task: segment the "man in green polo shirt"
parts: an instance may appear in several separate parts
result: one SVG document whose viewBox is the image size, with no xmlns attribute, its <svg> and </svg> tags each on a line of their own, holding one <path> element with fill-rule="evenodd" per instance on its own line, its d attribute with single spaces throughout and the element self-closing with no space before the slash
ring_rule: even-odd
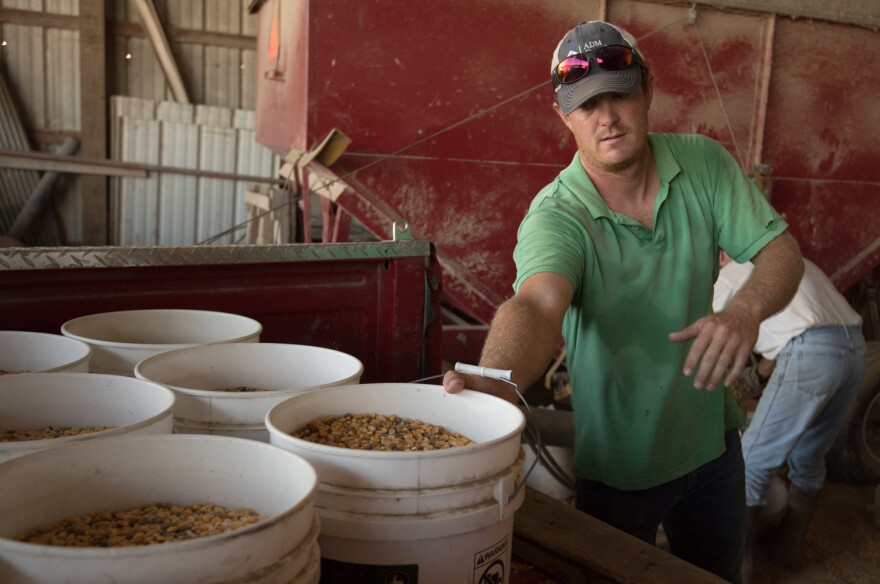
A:
<svg viewBox="0 0 880 584">
<path fill-rule="evenodd" d="M 558 346 L 560 332 L 565 340 L 576 428 L 573 470 L 578 479 L 576 507 L 652 544 L 662 523 L 672 553 L 732 582 L 739 582 L 745 518 L 743 463 L 738 428 L 744 418 L 728 388 L 745 365 L 756 340 L 760 322 L 783 308 L 792 298 L 804 268 L 796 243 L 785 231 L 787 226 L 719 143 L 699 135 L 647 133 L 653 79 L 632 36 L 606 22 L 582 22 L 563 37 L 553 54 L 552 77 L 556 95 L 555 110 L 573 135 L 579 148 L 570 165 L 537 195 L 520 226 L 514 257 L 517 267 L 516 294 L 498 309 L 482 352 L 480 366 L 511 370 L 519 387 L 527 387 L 544 373 Z M 717 276 L 719 248 L 723 248 L 739 262 L 751 261 L 756 265 L 752 278 L 720 313 L 712 314 L 713 284 Z M 443 383 L 451 394 L 468 387 L 517 401 L 511 385 L 449 371 Z"/>
</svg>

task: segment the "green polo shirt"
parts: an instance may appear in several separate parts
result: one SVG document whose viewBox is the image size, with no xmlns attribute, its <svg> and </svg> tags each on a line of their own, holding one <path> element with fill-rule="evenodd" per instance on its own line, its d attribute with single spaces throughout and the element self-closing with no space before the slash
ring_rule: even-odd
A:
<svg viewBox="0 0 880 584">
<path fill-rule="evenodd" d="M 571 164 L 536 196 L 519 228 L 514 257 L 517 268 L 516 290 L 533 273 L 551 272 L 565 277 L 574 287 L 574 297 L 563 324 L 576 425 L 576 443 L 573 470 L 578 477 L 599 480 L 617 489 L 632 490 L 649 488 L 682 476 L 724 453 L 724 431 L 744 422 L 731 390 L 698 391 L 682 372 L 689 345 L 669 342 L 668 333 L 682 329 L 712 311 L 713 284 L 718 274 L 719 247 L 740 262 L 748 260 L 788 227 L 747 176 L 742 173 L 732 156 L 717 142 L 700 135 L 650 133 L 649 140 L 659 178 L 659 192 L 655 203 L 653 231 L 609 208 L 594 187 L 576 154 Z"/>
</svg>

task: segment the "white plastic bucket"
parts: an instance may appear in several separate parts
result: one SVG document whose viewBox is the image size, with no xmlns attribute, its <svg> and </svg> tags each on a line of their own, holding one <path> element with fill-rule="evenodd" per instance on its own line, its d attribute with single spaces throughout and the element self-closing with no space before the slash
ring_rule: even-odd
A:
<svg viewBox="0 0 880 584">
<path fill-rule="evenodd" d="M 514 511 L 523 503 L 521 468 L 524 456 L 519 441 L 526 420 L 518 408 L 501 399 L 470 390 L 455 395 L 447 394 L 441 386 L 382 383 L 331 387 L 294 396 L 270 409 L 265 419 L 272 444 L 298 453 L 315 467 L 320 483 L 315 507 L 321 519 L 322 583 L 358 582 L 367 584 L 400 581 L 422 584 L 509 582 Z M 349 413 L 393 414 L 438 425 L 472 439 L 476 445 L 429 451 L 397 452 L 355 450 L 312 443 L 289 435 L 316 418 Z"/>
<path fill-rule="evenodd" d="M 56 372 L 67 371 L 88 373 L 92 350 L 87 343 L 57 334 L 22 331 L 0 331 L 0 370 L 14 373 L 37 372 Z"/>
<path fill-rule="evenodd" d="M 527 478 L 526 485 L 555 499 L 574 506 L 576 492 L 565 484 L 559 481 L 547 467 L 543 461 L 539 461 L 535 465 L 535 451 L 530 444 L 524 448 L 525 454 L 524 468 L 534 468 Z M 571 471 L 575 449 L 567 447 L 552 445 L 543 445 L 546 450 L 564 470 Z"/>
<path fill-rule="evenodd" d="M 43 429 L 49 426 L 66 427 L 114 426 L 113 429 L 79 435 L 49 439 L 0 442 L 0 462 L 48 448 L 61 446 L 75 442 L 102 440 L 127 434 L 168 434 L 172 432 L 173 410 L 175 399 L 174 393 L 159 384 L 123 376 L 65 372 L 55 373 L 27 373 L 0 377 L 0 431 Z"/>
<path fill-rule="evenodd" d="M 101 313 L 79 317 L 68 321 L 62 325 L 61 332 L 64 336 L 80 340 L 89 344 L 94 351 L 89 365 L 92 372 L 133 376 L 133 370 L 136 364 L 146 358 L 164 351 L 205 344 L 235 342 L 258 342 L 262 331 L 262 324 L 250 318 L 230 313 L 180 309 L 147 309 Z"/>
<path fill-rule="evenodd" d="M 315 472 L 305 460 L 289 452 L 255 441 L 216 436 L 170 435 L 162 436 L 130 436 L 54 448 L 0 464 L 0 581 L 10 584 L 61 582 L 72 584 L 92 584 L 98 582 L 210 584 L 263 584 L 316 583 L 319 576 L 317 538 L 320 526 L 312 505 L 317 484 Z M 66 517 L 94 512 L 125 509 L 159 502 L 174 504 L 210 503 L 233 508 L 249 507 L 268 519 L 232 532 L 165 544 L 112 548 L 76 548 L 40 545 L 15 541 L 13 537 Z"/>
<path fill-rule="evenodd" d="M 134 371 L 136 377 L 163 384 L 175 392 L 177 399 L 174 411 L 174 431 L 180 433 L 215 434 L 269 441 L 269 434 L 265 424 L 266 413 L 274 405 L 296 394 L 330 386 L 358 383 L 363 372 L 363 364 L 355 357 L 338 351 L 314 346 L 267 343 L 224 343 L 173 350 L 150 357 L 137 364 Z M 271 391 L 249 392 L 232 392 L 215 390 L 239 386 L 255 387 Z"/>
</svg>

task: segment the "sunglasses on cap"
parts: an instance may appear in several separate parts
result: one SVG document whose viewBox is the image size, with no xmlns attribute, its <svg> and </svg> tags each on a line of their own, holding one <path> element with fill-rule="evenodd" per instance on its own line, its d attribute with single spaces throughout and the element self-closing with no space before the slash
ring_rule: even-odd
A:
<svg viewBox="0 0 880 584">
<path fill-rule="evenodd" d="M 580 53 L 572 55 L 559 62 L 553 72 L 555 82 L 562 85 L 577 82 L 588 75 L 590 68 L 590 61 L 591 57 L 601 69 L 608 71 L 618 71 L 630 67 L 634 61 L 634 54 L 631 48 L 620 45 L 608 45 L 587 53 Z"/>
</svg>

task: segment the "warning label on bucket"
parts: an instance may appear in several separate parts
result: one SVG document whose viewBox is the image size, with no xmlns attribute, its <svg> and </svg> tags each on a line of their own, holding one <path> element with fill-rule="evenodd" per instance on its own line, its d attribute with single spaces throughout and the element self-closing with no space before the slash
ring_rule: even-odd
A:
<svg viewBox="0 0 880 584">
<path fill-rule="evenodd" d="M 321 558 L 321 584 L 418 584 L 418 565 L 375 565 L 357 564 L 334 560 L 327 558 Z"/>
<path fill-rule="evenodd" d="M 509 547 L 509 538 L 507 536 L 495 544 L 487 548 L 476 553 L 474 557 L 474 577 L 473 582 L 476 584 L 499 584 L 505 581 L 505 563 L 508 557 Z"/>
</svg>

